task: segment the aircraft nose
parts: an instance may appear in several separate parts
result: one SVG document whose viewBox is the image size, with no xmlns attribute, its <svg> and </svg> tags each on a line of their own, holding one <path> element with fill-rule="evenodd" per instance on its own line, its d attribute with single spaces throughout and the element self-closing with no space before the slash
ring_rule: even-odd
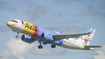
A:
<svg viewBox="0 0 105 59">
<path fill-rule="evenodd" d="M 7 25 L 10 26 L 15 26 L 15 24 L 10 24 L 12 23 L 7 22 Z"/>
</svg>

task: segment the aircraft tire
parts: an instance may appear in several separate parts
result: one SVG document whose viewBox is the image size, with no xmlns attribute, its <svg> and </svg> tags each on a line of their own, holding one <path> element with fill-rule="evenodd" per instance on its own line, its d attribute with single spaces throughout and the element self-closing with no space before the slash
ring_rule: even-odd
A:
<svg viewBox="0 0 105 59">
<path fill-rule="evenodd" d="M 41 49 L 44 47 L 41 45 L 39 45 L 38 48 Z"/>
<path fill-rule="evenodd" d="M 15 37 L 18 38 L 17 34 Z"/>
<path fill-rule="evenodd" d="M 51 47 L 54 48 L 57 46 L 54 44 L 52 44 Z"/>
</svg>

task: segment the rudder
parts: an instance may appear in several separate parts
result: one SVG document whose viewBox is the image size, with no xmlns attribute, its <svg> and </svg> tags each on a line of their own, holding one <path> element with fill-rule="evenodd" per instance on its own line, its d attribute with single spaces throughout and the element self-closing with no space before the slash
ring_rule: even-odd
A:
<svg viewBox="0 0 105 59">
<path fill-rule="evenodd" d="M 91 28 L 88 32 L 87 30 L 87 33 L 92 33 L 88 35 L 84 35 L 80 38 L 83 40 L 84 44 L 85 45 L 89 45 L 92 39 L 95 32 L 95 28 Z"/>
</svg>

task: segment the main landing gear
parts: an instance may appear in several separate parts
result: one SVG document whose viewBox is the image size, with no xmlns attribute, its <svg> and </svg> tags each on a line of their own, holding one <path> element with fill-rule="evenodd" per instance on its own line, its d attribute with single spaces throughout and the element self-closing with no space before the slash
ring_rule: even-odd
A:
<svg viewBox="0 0 105 59">
<path fill-rule="evenodd" d="M 39 45 L 38 48 L 41 49 L 44 47 L 41 45 Z"/>
<path fill-rule="evenodd" d="M 41 41 L 39 41 L 40 45 L 39 44 L 38 48 L 41 49 L 44 47 L 41 45 Z M 52 44 L 51 47 L 51 48 L 55 48 L 56 46 L 56 44 Z"/>
<path fill-rule="evenodd" d="M 51 47 L 54 48 L 57 46 L 54 44 L 52 44 Z"/>
<path fill-rule="evenodd" d="M 41 44 L 37 47 L 40 49 L 44 48 L 43 47 Z M 54 48 L 57 46 L 54 44 L 52 44 L 51 47 Z"/>
<path fill-rule="evenodd" d="M 41 45 L 41 41 L 39 41 L 40 45 L 39 44 L 38 48 L 41 49 L 44 47 Z"/>
</svg>

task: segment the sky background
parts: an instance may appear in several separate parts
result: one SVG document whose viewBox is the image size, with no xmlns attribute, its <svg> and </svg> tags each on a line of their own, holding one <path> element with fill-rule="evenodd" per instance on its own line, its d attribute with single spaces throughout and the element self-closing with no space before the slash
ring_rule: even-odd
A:
<svg viewBox="0 0 105 59">
<path fill-rule="evenodd" d="M 0 59 L 50 59 L 71 59 L 105 59 L 105 21 L 105 0 L 0 0 Z M 63 48 L 58 46 L 54 49 L 51 48 L 51 45 L 43 45 L 44 49 L 40 50 L 37 48 L 39 44 L 38 42 L 32 43 L 33 44 L 28 44 L 24 42 L 20 41 L 22 40 L 20 39 L 22 34 L 20 34 L 18 39 L 15 38 L 16 33 L 6 26 L 6 22 L 7 22 L 13 19 L 21 19 L 25 21 L 29 22 L 41 27 L 46 28 L 53 31 L 57 31 L 61 33 L 62 34 L 82 33 L 84 33 L 90 29 L 91 28 L 96 28 L 96 31 L 92 41 L 91 40 L 91 45 L 100 45 L 104 47 L 100 48 L 97 48 L 93 50 L 75 50 Z"/>
</svg>

